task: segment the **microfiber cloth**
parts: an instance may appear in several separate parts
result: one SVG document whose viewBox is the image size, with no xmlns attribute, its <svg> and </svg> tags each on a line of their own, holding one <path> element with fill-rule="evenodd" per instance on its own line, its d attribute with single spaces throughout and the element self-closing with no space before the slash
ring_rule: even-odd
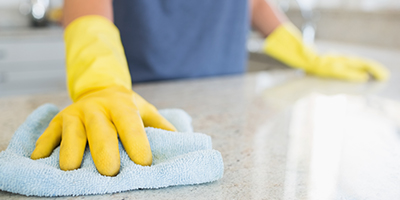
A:
<svg viewBox="0 0 400 200">
<path fill-rule="evenodd" d="M 70 196 L 113 193 L 137 189 L 161 188 L 170 186 L 200 184 L 215 181 L 222 178 L 224 170 L 222 156 L 218 151 L 212 149 L 211 138 L 207 135 L 199 133 L 193 133 L 190 116 L 181 109 L 170 109 L 160 110 L 161 114 L 177 128 L 178 132 L 173 132 L 147 127 L 146 131 L 150 144 L 153 156 L 153 164 L 149 166 L 140 166 L 131 161 L 120 142 L 119 146 L 121 161 L 120 173 L 114 177 L 103 176 L 97 172 L 88 148 L 86 148 L 81 168 L 70 171 L 63 171 L 59 169 L 59 147 L 54 150 L 50 157 L 33 161 L 30 156 L 34 149 L 36 140 L 44 131 L 51 120 L 60 110 L 55 106 L 50 104 L 45 104 L 34 111 L 19 128 L 13 136 L 7 149 L 0 153 L 0 190 L 31 196 Z"/>
</svg>

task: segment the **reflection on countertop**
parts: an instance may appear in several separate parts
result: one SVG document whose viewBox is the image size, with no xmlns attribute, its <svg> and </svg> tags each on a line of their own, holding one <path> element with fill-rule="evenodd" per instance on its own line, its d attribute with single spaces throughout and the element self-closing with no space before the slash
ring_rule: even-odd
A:
<svg viewBox="0 0 400 200">
<path fill-rule="evenodd" d="M 312 200 L 327 199 L 398 199 L 400 195 L 398 188 L 400 177 L 397 173 L 400 168 L 400 136 L 398 132 L 400 125 L 400 103 L 376 98 L 344 95 L 328 96 L 314 94 L 298 101 L 294 105 L 288 121 L 288 143 L 287 148 L 285 182 L 283 199 L 298 199 L 302 196 Z M 305 186 L 306 190 L 299 186 Z"/>
<path fill-rule="evenodd" d="M 205 133 L 211 136 L 213 141 L 213 148 L 221 152 L 225 166 L 224 177 L 219 181 L 200 185 L 171 187 L 157 190 L 140 190 L 99 196 L 65 197 L 60 199 L 256 199 L 400 199 L 398 187 L 400 183 L 399 169 L 400 143 L 398 132 L 400 124 L 400 69 L 400 53 L 393 51 L 362 51 L 362 55 L 380 60 L 392 71 L 392 77 L 386 84 L 372 81 L 364 84 L 336 81 L 307 76 L 297 70 L 283 69 L 247 73 L 243 75 L 137 84 L 132 89 L 159 108 L 180 108 L 185 110 L 192 116 L 194 131 Z M 68 105 L 70 101 L 66 92 L 52 94 L 9 97 L 0 98 L 0 150 L 4 150 L 16 129 L 33 110 L 43 103 L 52 103 L 62 108 Z M 27 197 L 0 191 L 0 198 L 17 199 L 35 199 L 35 197 Z"/>
</svg>

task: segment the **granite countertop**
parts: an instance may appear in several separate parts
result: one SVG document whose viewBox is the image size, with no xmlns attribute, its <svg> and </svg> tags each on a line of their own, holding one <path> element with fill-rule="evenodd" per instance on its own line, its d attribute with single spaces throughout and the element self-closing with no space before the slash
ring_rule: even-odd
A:
<svg viewBox="0 0 400 200">
<path fill-rule="evenodd" d="M 322 199 L 334 198 L 367 199 L 379 194 L 384 199 L 390 197 L 400 198 L 400 194 L 395 190 L 391 193 L 377 186 L 388 184 L 399 186 L 400 179 L 390 178 L 370 183 L 378 189 L 368 196 L 358 196 L 364 194 L 356 192 L 370 187 L 352 189 L 350 182 L 358 177 L 346 176 L 348 167 L 341 166 L 334 172 L 322 167 L 322 174 L 329 174 L 337 181 L 333 182 L 327 177 L 317 186 L 312 177 L 316 177 L 314 171 L 318 157 L 311 153 L 312 148 L 320 149 L 334 142 L 328 143 L 307 137 L 308 131 L 299 131 L 302 124 L 308 124 L 304 130 L 320 122 L 311 116 L 315 109 L 315 102 L 322 102 L 321 105 L 337 105 L 334 97 L 326 97 L 321 95 L 347 94 L 349 105 L 361 105 L 367 99 L 388 107 L 394 117 L 400 110 L 393 109 L 400 103 L 400 81 L 400 51 L 357 47 L 348 46 L 344 51 L 354 51 L 361 55 L 376 59 L 388 66 L 392 73 L 392 77 L 387 83 L 369 82 L 364 84 L 343 82 L 312 77 L 291 69 L 280 69 L 249 73 L 242 75 L 148 83 L 135 85 L 133 89 L 158 108 L 182 108 L 192 116 L 194 131 L 205 133 L 212 137 L 213 148 L 221 152 L 224 160 L 225 170 L 224 177 L 216 182 L 198 185 L 169 187 L 155 190 L 140 190 L 97 196 L 61 197 L 60 199 L 227 199 Z M 0 98 L 0 151 L 5 150 L 15 130 L 35 108 L 44 103 L 52 103 L 62 108 L 71 103 L 66 91 L 52 94 L 9 97 Z M 35 199 L 38 197 L 27 197 L 0 191 L 0 199 Z M 343 161 L 328 153 L 324 158 L 330 167 Z M 331 193 L 315 194 L 316 186 L 328 188 Z M 373 179 L 373 175 L 366 173 L 362 176 Z M 323 104 L 330 99 L 335 100 L 330 104 Z M 352 140 L 348 139 L 346 144 L 351 144 Z M 329 46 L 336 48 L 334 43 Z M 368 102 L 367 108 L 372 108 Z M 358 153 L 363 156 L 363 151 Z"/>
</svg>

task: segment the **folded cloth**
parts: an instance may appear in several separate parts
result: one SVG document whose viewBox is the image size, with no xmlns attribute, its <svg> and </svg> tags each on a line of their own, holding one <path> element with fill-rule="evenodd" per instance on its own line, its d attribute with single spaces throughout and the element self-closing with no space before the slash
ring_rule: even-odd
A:
<svg viewBox="0 0 400 200">
<path fill-rule="evenodd" d="M 196 184 L 211 182 L 222 178 L 224 169 L 221 154 L 217 151 L 212 149 L 211 138 L 204 134 L 192 132 L 191 119 L 189 115 L 182 110 L 176 109 L 159 110 L 161 114 L 175 126 L 179 132 L 172 132 L 154 128 L 145 128 L 150 143 L 153 155 L 153 164 L 149 166 L 140 166 L 131 161 L 120 142 L 119 146 L 121 161 L 120 173 L 114 177 L 104 176 L 98 173 L 91 157 L 89 148 L 86 148 L 81 168 L 70 171 L 63 171 L 59 169 L 59 147 L 54 150 L 50 157 L 33 161 L 30 156 L 34 149 L 36 141 L 48 125 L 51 120 L 59 111 L 55 105 L 45 104 L 34 111 L 15 133 L 7 149 L 0 153 L 0 190 L 31 196 L 70 196 L 113 193 L 137 189 L 161 188 L 170 186 Z"/>
</svg>

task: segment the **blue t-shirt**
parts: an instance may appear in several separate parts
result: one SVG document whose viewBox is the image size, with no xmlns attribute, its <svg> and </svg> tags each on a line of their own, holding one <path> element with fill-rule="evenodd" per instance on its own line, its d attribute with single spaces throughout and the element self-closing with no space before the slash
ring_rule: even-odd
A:
<svg viewBox="0 0 400 200">
<path fill-rule="evenodd" d="M 138 82 L 170 79 L 185 78 L 244 73 L 247 59 L 246 44 L 246 39 L 249 28 L 249 13 L 248 0 L 129 0 L 114 0 L 114 21 L 120 32 L 133 83 Z"/>
</svg>

